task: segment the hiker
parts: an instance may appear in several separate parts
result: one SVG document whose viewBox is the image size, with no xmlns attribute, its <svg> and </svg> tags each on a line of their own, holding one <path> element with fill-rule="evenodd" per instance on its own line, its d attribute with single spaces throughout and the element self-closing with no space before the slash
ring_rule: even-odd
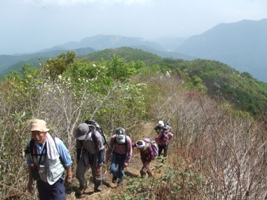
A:
<svg viewBox="0 0 267 200">
<path fill-rule="evenodd" d="M 164 152 L 163 156 L 166 157 L 167 155 L 168 148 L 169 142 L 173 137 L 173 133 L 171 131 L 168 127 L 164 127 L 163 131 L 161 131 L 161 133 L 157 135 L 155 139 L 159 149 L 158 156 L 160 156 L 162 152 L 163 150 Z"/>
<path fill-rule="evenodd" d="M 89 167 L 90 166 L 92 172 L 94 187 L 94 192 L 100 192 L 102 189 L 102 167 L 104 159 L 104 154 L 105 148 L 103 143 L 103 139 L 99 132 L 97 131 L 95 126 L 91 124 L 82 123 L 78 125 L 75 134 L 76 141 L 77 163 L 76 176 L 79 181 L 79 187 L 76 193 L 76 197 L 81 197 L 84 191 L 87 187 L 87 181 L 85 177 L 85 174 Z"/>
<path fill-rule="evenodd" d="M 153 159 L 157 156 L 157 148 L 155 152 L 152 147 L 152 142 L 145 139 L 144 139 L 133 143 L 132 146 L 135 147 L 140 150 L 140 157 L 143 165 L 141 170 L 140 171 L 141 177 L 144 178 L 147 173 L 149 177 L 152 177 L 152 173 L 150 168 L 150 164 Z"/>
<path fill-rule="evenodd" d="M 123 180 L 124 174 L 124 168 L 126 168 L 131 160 L 132 156 L 132 142 L 130 137 L 125 133 L 125 129 L 121 127 L 117 127 L 119 128 L 116 128 L 116 132 L 110 139 L 109 145 L 107 150 L 106 153 L 106 161 L 107 165 L 110 160 L 111 154 L 112 156 L 111 161 L 110 172 L 113 174 L 112 183 L 117 183 L 117 179 L 118 181 L 118 185 L 123 185 L 124 179 Z"/>
<path fill-rule="evenodd" d="M 165 128 L 168 128 L 171 132 L 171 128 L 168 124 L 168 123 L 161 120 L 160 120 L 156 126 L 155 125 L 154 130 L 158 133 L 156 134 L 161 134 L 159 133 L 164 132 Z"/>
<path fill-rule="evenodd" d="M 66 198 L 65 192 L 64 179 L 67 184 L 72 181 L 72 170 L 71 168 L 72 162 L 70 154 L 68 150 L 62 141 L 58 137 L 53 137 L 48 133 L 49 129 L 48 129 L 44 120 L 36 119 L 31 122 L 30 130 L 32 138 L 27 144 L 25 152 L 29 175 L 27 190 L 32 194 L 33 190 L 34 179 L 37 181 L 37 187 L 40 200 L 65 200 Z M 64 177 L 64 172 L 66 169 L 66 177 Z"/>
</svg>

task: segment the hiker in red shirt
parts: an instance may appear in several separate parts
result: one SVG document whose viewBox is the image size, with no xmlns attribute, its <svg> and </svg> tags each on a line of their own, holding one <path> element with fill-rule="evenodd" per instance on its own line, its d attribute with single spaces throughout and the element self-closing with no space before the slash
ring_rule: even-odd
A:
<svg viewBox="0 0 267 200">
<path fill-rule="evenodd" d="M 154 160 L 154 159 L 157 155 L 158 150 L 153 150 L 152 145 L 152 140 L 145 138 L 145 139 L 137 141 L 132 144 L 133 147 L 137 147 L 140 151 L 140 157 L 143 165 L 141 170 L 140 171 L 141 176 L 142 178 L 146 176 L 147 173 L 149 177 L 152 177 L 152 173 L 149 164 L 150 166 L 151 161 Z M 156 143 L 155 144 L 156 146 Z M 157 149 L 157 146 L 156 147 Z"/>
<path fill-rule="evenodd" d="M 163 150 L 164 152 L 163 156 L 166 157 L 167 155 L 169 142 L 173 136 L 173 134 L 170 130 L 170 129 L 166 127 L 160 134 L 158 134 L 156 138 L 155 137 L 156 142 L 158 145 L 159 151 L 158 156 L 160 156 L 162 152 Z"/>
<path fill-rule="evenodd" d="M 123 185 L 124 179 L 124 168 L 126 168 L 130 162 L 132 157 L 132 142 L 131 138 L 127 135 L 124 128 L 120 127 L 119 127 L 117 128 L 116 129 L 116 134 L 113 135 L 110 139 L 108 148 L 106 152 L 106 164 L 108 164 L 110 160 L 111 161 L 110 172 L 113 174 L 112 183 L 116 183 L 119 185 Z"/>
</svg>

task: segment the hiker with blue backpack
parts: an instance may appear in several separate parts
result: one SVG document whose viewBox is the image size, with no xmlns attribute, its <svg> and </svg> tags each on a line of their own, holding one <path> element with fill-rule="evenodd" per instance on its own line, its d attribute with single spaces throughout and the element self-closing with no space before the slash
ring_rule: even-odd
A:
<svg viewBox="0 0 267 200">
<path fill-rule="evenodd" d="M 158 148 L 156 143 L 149 138 L 145 138 L 143 139 L 133 143 L 132 146 L 135 147 L 140 150 L 140 156 L 142 163 L 142 169 L 140 170 L 140 174 L 143 179 L 148 173 L 148 177 L 152 177 L 153 176 L 151 171 L 150 166 L 151 161 L 155 159 L 155 158 L 158 154 Z"/>
<path fill-rule="evenodd" d="M 160 156 L 163 150 L 164 153 L 163 154 L 164 158 L 165 157 L 167 156 L 168 148 L 169 143 L 170 141 L 173 137 L 173 133 L 172 133 L 170 128 L 168 127 L 163 127 L 163 130 L 157 135 L 155 139 L 159 149 L 158 156 Z"/>
<path fill-rule="evenodd" d="M 171 131 L 172 128 L 169 126 L 168 122 L 160 120 L 156 126 L 155 125 L 154 129 L 157 133 L 158 134 L 162 133 L 167 128 Z"/>
<path fill-rule="evenodd" d="M 87 181 L 84 175 L 90 166 L 93 176 L 94 192 L 100 192 L 102 189 L 102 167 L 104 159 L 105 147 L 103 138 L 99 131 L 96 129 L 96 125 L 92 122 L 93 123 L 83 123 L 79 124 L 75 132 L 76 143 L 77 159 L 77 163 L 76 176 L 79 181 L 79 187 L 76 193 L 76 197 L 81 197 L 84 191 L 87 187 Z"/>
<path fill-rule="evenodd" d="M 32 194 L 34 187 L 34 182 L 36 180 L 39 197 L 40 200 L 64 200 L 66 199 L 64 182 L 68 184 L 72 182 L 72 167 L 71 169 L 72 162 L 70 154 L 68 150 L 64 144 L 59 138 L 52 136 L 48 133 L 49 129 L 48 129 L 44 120 L 36 119 L 31 122 L 30 130 L 32 138 L 27 144 L 25 151 L 29 174 L 27 189 Z M 66 170 L 66 176 L 63 175 Z"/>
<path fill-rule="evenodd" d="M 113 175 L 112 179 L 112 183 L 116 183 L 119 185 L 123 185 L 124 181 L 124 168 L 126 168 L 131 160 L 132 156 L 132 142 L 131 138 L 127 135 L 124 128 L 120 127 L 117 127 L 115 133 L 110 139 L 107 151 L 106 152 L 106 164 L 108 164 L 111 160 L 110 171 Z"/>
</svg>

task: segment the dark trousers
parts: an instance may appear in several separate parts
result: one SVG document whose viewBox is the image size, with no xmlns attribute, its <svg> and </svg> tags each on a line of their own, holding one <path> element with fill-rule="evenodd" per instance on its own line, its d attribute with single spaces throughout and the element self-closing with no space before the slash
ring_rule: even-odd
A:
<svg viewBox="0 0 267 200">
<path fill-rule="evenodd" d="M 37 182 L 37 186 L 39 195 L 39 199 L 42 200 L 64 200 L 66 199 L 65 192 L 64 180 L 61 177 L 57 182 L 52 185 L 49 185 L 48 183 L 41 180 L 38 180 Z"/>
<path fill-rule="evenodd" d="M 96 190 L 100 190 L 102 189 L 101 184 L 102 186 L 102 173 L 96 173 L 97 163 L 98 165 L 98 160 L 97 154 L 92 154 L 88 153 L 88 155 L 84 157 L 83 157 L 79 160 L 78 165 L 76 171 L 76 176 L 79 181 L 80 187 L 81 189 L 87 187 L 87 181 L 85 177 L 85 174 L 86 172 L 89 168 L 90 167 L 92 172 L 94 185 L 94 189 Z M 87 162 L 86 164 L 85 160 L 86 158 L 91 162 Z"/>
<path fill-rule="evenodd" d="M 159 157 L 161 155 L 162 151 L 164 151 L 163 156 L 166 157 L 167 155 L 168 149 L 168 145 L 160 145 L 159 143 L 158 148 L 159 148 L 158 155 Z"/>
</svg>

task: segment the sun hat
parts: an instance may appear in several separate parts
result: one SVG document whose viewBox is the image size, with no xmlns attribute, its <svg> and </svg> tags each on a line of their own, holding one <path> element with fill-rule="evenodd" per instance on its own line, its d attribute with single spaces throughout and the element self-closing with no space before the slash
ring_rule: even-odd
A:
<svg viewBox="0 0 267 200">
<path fill-rule="evenodd" d="M 164 122 L 160 120 L 158 123 L 159 126 L 162 127 L 164 126 Z"/>
<path fill-rule="evenodd" d="M 31 132 L 35 131 L 44 132 L 48 132 L 49 130 L 46 126 L 46 122 L 43 120 L 38 119 L 34 119 L 31 123 Z"/>
<path fill-rule="evenodd" d="M 122 135 L 126 134 L 125 131 L 125 129 L 121 127 L 117 127 L 119 128 L 116 128 L 116 135 Z"/>
<path fill-rule="evenodd" d="M 136 147 L 139 149 L 141 149 L 145 147 L 145 142 L 142 140 L 140 140 L 136 142 Z"/>
<path fill-rule="evenodd" d="M 125 129 L 121 127 L 117 127 L 115 133 L 116 131 L 116 135 L 115 138 L 116 136 L 116 141 L 120 144 L 122 144 L 126 142 L 126 136 Z"/>
<path fill-rule="evenodd" d="M 89 129 L 88 124 L 84 123 L 80 123 L 82 124 L 79 124 L 76 130 L 75 134 L 75 138 L 78 140 L 83 140 L 85 139 L 87 134 L 89 131 Z"/>
</svg>

